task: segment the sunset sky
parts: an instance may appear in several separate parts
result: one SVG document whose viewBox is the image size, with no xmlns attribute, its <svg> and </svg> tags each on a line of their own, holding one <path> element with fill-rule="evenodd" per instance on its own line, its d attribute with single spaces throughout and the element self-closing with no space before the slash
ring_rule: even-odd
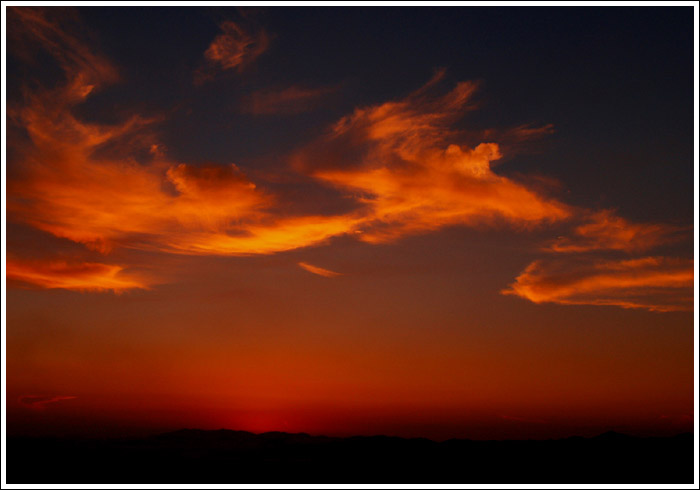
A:
<svg viewBox="0 0 700 490">
<path fill-rule="evenodd" d="M 485 439 L 591 436 L 611 429 L 641 435 L 667 435 L 693 430 L 693 195 L 693 11 L 691 7 L 517 8 L 435 8 L 17 7 L 7 9 L 7 237 L 7 421 L 9 434 L 143 435 L 182 427 L 339 435 L 374 434 Z"/>
</svg>

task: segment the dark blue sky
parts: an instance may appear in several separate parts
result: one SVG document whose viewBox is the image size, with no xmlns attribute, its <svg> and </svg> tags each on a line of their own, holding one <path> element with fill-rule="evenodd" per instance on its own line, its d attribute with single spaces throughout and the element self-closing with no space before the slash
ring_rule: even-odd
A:
<svg viewBox="0 0 700 490">
<path fill-rule="evenodd" d="M 103 52 L 120 66 L 128 83 L 108 87 L 85 103 L 84 114 L 101 120 L 120 119 L 126 111 L 174 112 L 162 129 L 164 140 L 172 155 L 184 161 L 236 162 L 246 168 L 260 159 L 279 159 L 355 108 L 401 97 L 427 82 L 435 69 L 445 67 L 449 81 L 478 80 L 482 83 L 478 98 L 482 108 L 466 116 L 463 126 L 478 129 L 529 124 L 553 124 L 556 132 L 547 138 L 534 155 L 519 155 L 501 168 L 501 172 L 539 173 L 561 179 L 576 204 L 591 207 L 619 207 L 631 219 L 676 221 L 688 224 L 692 221 L 692 9 L 684 7 L 608 7 L 500 8 L 496 7 L 336 8 L 265 8 L 242 11 L 232 8 L 156 8 L 83 8 L 80 13 Z M 272 35 L 270 47 L 242 77 L 232 72 L 193 90 L 192 72 L 201 61 L 202 54 L 226 18 L 259 25 Z M 239 113 L 241 97 L 254 90 L 282 88 L 293 84 L 308 87 L 339 86 L 338 92 L 314 112 L 280 117 L 255 117 Z"/>
</svg>

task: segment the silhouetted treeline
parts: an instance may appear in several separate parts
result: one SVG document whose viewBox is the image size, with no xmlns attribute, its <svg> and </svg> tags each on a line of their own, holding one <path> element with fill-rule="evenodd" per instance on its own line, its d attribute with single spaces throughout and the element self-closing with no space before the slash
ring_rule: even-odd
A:
<svg viewBox="0 0 700 490">
<path fill-rule="evenodd" d="M 416 483 L 693 483 L 693 436 L 689 433 L 667 438 L 640 438 L 611 433 L 588 439 L 579 437 L 540 441 L 486 441 L 450 440 L 443 442 L 382 436 L 340 438 L 271 432 L 258 435 L 246 432 L 225 430 L 214 431 L 182 430 L 141 439 L 123 439 L 9 438 L 7 444 L 7 483 Z"/>
</svg>

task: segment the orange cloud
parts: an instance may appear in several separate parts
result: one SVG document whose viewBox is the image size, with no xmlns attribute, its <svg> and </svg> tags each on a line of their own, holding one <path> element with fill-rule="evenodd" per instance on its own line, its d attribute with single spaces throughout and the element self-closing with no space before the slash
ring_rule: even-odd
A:
<svg viewBox="0 0 700 490">
<path fill-rule="evenodd" d="M 16 153 L 22 160 L 8 185 L 8 217 L 105 253 L 116 247 L 121 247 L 189 254 L 243 255 L 273 253 L 322 243 L 331 237 L 354 231 L 362 217 L 354 215 L 322 216 L 290 216 L 280 211 L 275 196 L 258 188 L 234 165 L 195 165 L 169 161 L 162 146 L 150 138 L 128 138 L 131 134 L 147 135 L 154 120 L 136 116 L 121 124 L 106 126 L 79 121 L 70 110 L 83 101 L 106 80 L 92 79 L 89 91 L 85 85 L 84 67 L 63 63 L 67 83 L 54 89 L 28 93 L 27 103 L 14 113 L 13 122 L 23 128 L 31 139 L 32 145 L 17 143 Z M 140 152 L 151 157 L 149 162 L 137 162 L 132 156 Z M 113 149 L 105 155 L 101 150 L 106 147 Z M 91 55 L 89 59 L 99 60 L 99 56 Z"/>
<path fill-rule="evenodd" d="M 537 261 L 530 264 L 503 293 L 518 296 L 536 303 L 554 303 L 572 305 L 611 305 L 627 308 L 641 308 L 653 311 L 693 311 L 693 286 L 694 282 L 693 261 L 663 257 L 644 257 L 646 258 L 623 260 L 585 260 L 581 259 L 542 261 Z"/>
<path fill-rule="evenodd" d="M 257 115 L 286 114 L 284 115 L 297 114 L 309 110 L 317 106 L 322 98 L 338 90 L 338 86 L 314 88 L 308 88 L 293 86 L 282 90 L 277 91 L 267 90 L 259 90 L 255 91 L 244 101 L 243 108 L 243 112 Z"/>
<path fill-rule="evenodd" d="M 132 289 L 148 289 L 148 280 L 141 275 L 123 273 L 124 268 L 120 266 L 98 263 L 69 263 L 65 261 L 21 261 L 8 259 L 6 263 L 6 276 L 8 280 L 19 281 L 47 289 L 65 289 L 79 291 L 105 292 L 110 291 L 117 293 Z"/>
<path fill-rule="evenodd" d="M 632 223 L 616 215 L 610 210 L 603 210 L 590 215 L 587 222 L 575 228 L 572 237 L 559 237 L 548 249 L 557 252 L 584 252 L 598 250 L 619 250 L 628 252 L 648 250 L 659 245 L 675 241 L 679 238 L 678 233 L 684 230 L 680 228 L 662 224 L 640 223 Z"/>
<path fill-rule="evenodd" d="M 277 252 L 320 243 L 331 237 L 353 231 L 361 219 L 355 216 L 286 216 L 274 212 L 275 197 L 258 189 L 235 165 L 194 165 L 170 162 L 160 157 L 149 164 L 141 164 L 129 159 L 95 160 L 93 140 L 105 141 L 95 136 L 100 131 L 68 119 L 62 121 L 61 127 L 80 127 L 80 131 L 71 131 L 73 138 L 47 130 L 37 134 L 36 125 L 46 126 L 42 120 L 25 126 L 35 142 L 18 176 L 9 184 L 8 211 L 11 218 L 106 253 L 116 246 L 178 253 L 240 255 Z"/>
<path fill-rule="evenodd" d="M 428 97 L 425 87 L 403 100 L 357 110 L 337 123 L 329 136 L 297 155 L 294 164 L 318 180 L 343 190 L 365 205 L 366 221 L 360 228 L 362 240 L 373 243 L 394 240 L 407 234 L 424 232 L 452 225 L 472 226 L 507 222 L 521 228 L 568 218 L 572 212 L 568 206 L 494 172 L 490 163 L 502 157 L 498 144 L 490 142 L 479 144 L 472 148 L 452 142 L 460 137 L 447 127 L 470 108 L 469 104 L 476 89 L 476 84 L 464 82 L 442 97 Z M 433 79 L 427 86 L 437 83 Z"/>
<path fill-rule="evenodd" d="M 91 158 L 92 145 L 82 137 L 73 142 L 58 143 L 53 135 L 45 134 L 40 142 L 35 138 L 35 150 L 23 170 L 22 175 L 9 185 L 8 209 L 12 218 L 21 220 L 47 232 L 84 244 L 91 248 L 106 252 L 117 244 L 140 248 L 167 247 L 188 231 L 203 233 L 223 232 L 243 218 L 252 216 L 265 203 L 266 196 L 257 190 L 235 166 L 194 166 L 161 161 L 147 166 L 129 160 L 97 161 Z M 29 125 L 29 133 L 34 137 L 33 128 Z"/>
<path fill-rule="evenodd" d="M 327 216 L 282 216 L 273 212 L 274 197 L 259 190 L 234 166 L 198 166 L 165 162 L 147 165 L 126 161 L 93 162 L 81 148 L 60 156 L 46 164 L 30 166 L 25 178 L 12 182 L 8 207 L 11 217 L 58 236 L 82 243 L 94 250 L 109 252 L 114 246 L 189 254 L 239 255 L 273 253 L 321 243 L 332 237 L 353 231 L 362 218 L 349 215 Z"/>
<path fill-rule="evenodd" d="M 204 54 L 207 64 L 195 73 L 195 82 L 200 83 L 211 78 L 217 70 L 228 70 L 235 69 L 239 72 L 268 48 L 269 38 L 265 31 L 261 29 L 254 32 L 232 21 L 224 21 L 220 26 L 221 34 L 217 35 Z"/>
<path fill-rule="evenodd" d="M 65 83 L 51 89 L 27 90 L 24 106 L 8 108 L 8 121 L 22 128 L 32 142 L 12 141 L 15 163 L 8 184 L 7 217 L 107 254 L 116 247 L 197 255 L 234 255 L 271 254 L 325 243 L 332 238 L 349 234 L 369 243 L 390 242 L 411 234 L 430 232 L 448 226 L 476 226 L 506 224 L 521 229 L 568 219 L 581 212 L 549 196 L 544 186 L 517 181 L 496 173 L 493 168 L 505 149 L 551 132 L 552 126 L 523 126 L 465 145 L 467 133 L 449 128 L 474 106 L 475 83 L 461 82 L 445 95 L 432 96 L 445 71 L 406 98 L 356 110 L 333 125 L 324 136 L 295 155 L 292 164 L 313 182 L 338 190 L 357 204 L 350 212 L 332 215 L 290 213 L 288 203 L 250 181 L 236 165 L 193 164 L 171 161 L 151 129 L 156 119 L 136 115 L 120 124 L 108 126 L 80 121 L 71 111 L 106 84 L 117 80 L 117 69 L 78 40 L 62 31 L 47 9 L 11 8 L 11 35 L 28 42 L 12 44 L 26 50 L 33 43 L 50 52 L 66 73 Z M 533 262 L 504 293 L 516 295 L 537 303 L 612 305 L 657 311 L 692 310 L 692 262 L 658 257 L 620 261 L 584 259 Z M 7 278 L 45 288 L 116 292 L 147 287 L 153 280 L 125 272 L 122 266 L 88 262 L 22 261 L 12 259 L 7 262 Z M 676 239 L 679 228 L 656 224 L 634 224 L 607 210 L 588 214 L 588 220 L 549 246 L 550 251 L 566 253 L 602 250 L 643 251 Z M 208 63 L 200 74 L 205 77 L 220 69 L 241 69 L 265 50 L 268 38 L 264 32 L 251 33 L 227 21 L 205 55 Z M 260 114 L 301 110 L 332 89 L 289 88 L 279 92 L 254 92 L 249 111 Z M 334 278 L 338 273 L 301 262 L 299 266 L 312 273 Z M 147 155 L 146 161 L 137 161 L 134 155 Z"/>
<path fill-rule="evenodd" d="M 45 409 L 47 405 L 53 403 L 66 400 L 76 399 L 76 396 L 43 396 L 29 395 L 19 396 L 18 402 L 22 405 L 28 408 L 35 410 L 41 410 Z"/>
<path fill-rule="evenodd" d="M 298 265 L 302 268 L 314 274 L 329 278 L 336 277 L 343 274 L 322 268 L 303 262 L 299 262 Z"/>
<path fill-rule="evenodd" d="M 17 152 L 24 159 L 8 186 L 8 217 L 107 254 L 114 246 L 186 254 L 248 255 L 273 253 L 320 244 L 339 235 L 352 234 L 368 242 L 381 242 L 454 224 L 473 225 L 503 220 L 524 226 L 567 218 L 568 207 L 491 171 L 490 162 L 501 157 L 496 143 L 483 143 L 472 149 L 443 142 L 452 135 L 446 125 L 465 110 L 476 85 L 463 82 L 443 97 L 427 98 L 424 87 L 404 100 L 358 110 L 336 123 L 329 143 L 335 159 L 358 153 L 362 159 L 339 168 L 331 158 L 327 167 L 312 170 L 313 178 L 349 192 L 361 207 L 348 214 L 288 216 L 275 196 L 251 183 L 235 165 L 195 165 L 169 161 L 162 146 L 151 138 L 129 138 L 132 134 L 147 135 L 155 120 L 136 115 L 122 124 L 107 126 L 79 121 L 70 110 L 109 80 L 92 77 L 87 87 L 84 66 L 65 63 L 66 83 L 56 88 L 31 94 L 25 106 L 15 112 L 14 122 L 23 127 L 33 143 Z M 150 161 L 136 162 L 134 153 L 150 155 Z M 97 54 L 89 57 L 100 63 Z"/>
<path fill-rule="evenodd" d="M 464 145 L 463 134 L 449 128 L 472 107 L 476 84 L 464 81 L 444 95 L 432 95 L 444 72 L 406 98 L 356 110 L 330 127 L 327 135 L 296 154 L 292 163 L 314 182 L 338 190 L 357 204 L 350 212 L 328 215 L 319 213 L 293 214 L 286 201 L 250 181 L 236 165 L 200 165 L 171 161 L 151 129 L 156 119 L 136 115 L 121 124 L 110 126 L 84 122 L 72 115 L 72 109 L 117 76 L 111 65 L 62 32 L 39 11 L 20 9 L 21 23 L 42 42 L 46 41 L 66 73 L 66 83 L 50 90 L 28 91 L 25 105 L 10 111 L 11 122 L 22 127 L 31 140 L 31 146 L 17 140 L 13 153 L 18 160 L 8 184 L 7 217 L 105 253 L 117 247 L 198 255 L 238 255 L 269 254 L 322 244 L 335 237 L 348 234 L 370 243 L 387 242 L 449 226 L 476 226 L 506 224 L 522 229 L 571 218 L 575 209 L 547 195 L 546 190 L 497 174 L 492 167 L 502 156 L 502 147 L 493 141 Z M 506 292 L 536 301 L 566 304 L 608 304 L 661 311 L 687 308 L 686 287 L 693 274 L 689 264 L 656 258 L 617 262 L 593 261 L 536 262 L 526 269 Z M 151 280 L 125 273 L 121 266 L 91 263 L 35 262 L 9 261 L 8 278 L 44 287 L 92 291 L 117 291 L 147 287 Z M 668 241 L 676 230 L 668 226 L 631 223 L 603 210 L 575 229 L 572 237 L 559 239 L 550 249 L 561 253 L 606 249 L 640 251 Z M 237 68 L 238 62 L 222 60 L 226 50 L 239 53 L 230 60 L 246 58 L 254 43 L 246 41 L 241 28 L 229 26 L 208 52 L 208 58 L 224 68 Z M 314 97 L 311 91 L 296 89 L 281 92 L 257 106 L 261 112 Z M 510 139 L 519 141 L 551 132 L 551 127 L 521 126 Z M 329 277 L 337 273 L 300 262 L 307 271 Z M 225 48 L 241 37 L 243 48 Z M 136 161 L 134 154 L 147 155 L 146 161 Z"/>
<path fill-rule="evenodd" d="M 255 223 L 250 222 L 238 229 L 206 232 L 188 231 L 179 234 L 173 233 L 163 237 L 159 249 L 168 252 L 198 255 L 245 255 L 268 254 L 291 250 L 321 244 L 334 237 L 353 232 L 363 219 L 352 215 L 331 216 L 269 217 L 265 220 Z"/>
<path fill-rule="evenodd" d="M 124 146 L 105 159 L 95 156 L 100 149 L 130 134 L 147 132 L 153 121 L 137 116 L 119 125 L 105 126 L 78 121 L 70 112 L 73 107 L 84 100 L 105 81 L 92 76 L 88 91 L 85 73 L 89 68 L 73 63 L 62 63 L 68 82 L 54 89 L 29 93 L 25 106 L 14 111 L 13 122 L 21 126 L 31 138 L 32 146 L 16 148 L 23 160 L 8 185 L 8 217 L 106 253 L 116 246 L 198 253 L 205 250 L 211 253 L 243 253 L 256 250 L 277 251 L 276 245 L 260 246 L 258 237 L 275 224 L 260 222 L 262 208 L 271 204 L 273 198 L 260 191 L 233 165 L 192 165 L 167 161 L 161 146 L 147 140 L 143 146 Z M 309 225 L 302 223 L 287 223 L 300 237 L 309 232 L 314 239 L 319 234 L 308 231 Z M 130 156 L 142 149 L 154 157 L 150 163 L 138 163 Z M 259 231 L 251 235 L 242 224 L 245 220 L 256 221 Z M 44 28 L 43 16 L 25 19 L 26 23 Z M 237 244 L 221 251 L 216 248 L 216 242 L 226 243 L 228 237 Z M 98 56 L 80 53 L 79 57 L 103 64 Z M 255 244 L 245 245 L 245 236 L 251 236 Z M 58 59 L 71 59 L 73 55 L 65 55 Z M 51 30 L 60 31 L 56 25 Z"/>
</svg>

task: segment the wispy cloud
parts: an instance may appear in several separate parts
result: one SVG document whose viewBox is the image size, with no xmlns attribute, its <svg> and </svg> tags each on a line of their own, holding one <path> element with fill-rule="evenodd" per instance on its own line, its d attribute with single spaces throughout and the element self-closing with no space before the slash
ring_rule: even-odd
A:
<svg viewBox="0 0 700 490">
<path fill-rule="evenodd" d="M 94 291 L 99 292 L 112 291 L 117 293 L 132 289 L 148 289 L 149 280 L 141 275 L 123 272 L 125 267 L 115 265 L 80 262 L 70 263 L 63 261 L 21 261 L 8 258 L 6 264 L 6 276 L 8 280 L 19 281 L 47 289 L 65 289 L 79 291 Z"/>
<path fill-rule="evenodd" d="M 567 305 L 607 305 L 660 312 L 692 310 L 693 260 L 655 256 L 634 256 L 659 246 L 683 239 L 684 228 L 658 223 L 633 223 L 619 216 L 612 210 L 592 211 L 578 209 L 577 213 L 584 222 L 574 227 L 571 233 L 551 241 L 544 247 L 544 251 L 557 253 L 557 259 L 548 258 L 531 263 L 503 293 L 518 296 L 536 303 L 555 303 Z M 614 259 L 604 256 L 611 251 L 623 252 L 629 255 L 624 259 Z"/>
<path fill-rule="evenodd" d="M 580 259 L 573 258 L 535 261 L 528 266 L 502 294 L 515 295 L 536 303 L 555 303 L 569 305 L 611 305 L 626 308 L 639 308 L 660 312 L 693 310 L 693 261 L 663 257 L 646 257 L 642 258 L 622 260 Z"/>
<path fill-rule="evenodd" d="M 31 145 L 17 144 L 16 153 L 22 161 L 8 186 L 8 217 L 107 254 L 117 246 L 184 254 L 242 255 L 274 253 L 320 243 L 331 237 L 352 231 L 361 218 L 355 215 L 325 216 L 291 216 L 275 211 L 277 197 L 260 189 L 244 175 L 236 165 L 197 165 L 169 160 L 163 146 L 152 138 L 125 140 L 131 144 L 116 145 L 126 134 L 148 133 L 155 120 L 136 115 L 121 124 L 107 126 L 81 121 L 73 116 L 72 109 L 108 80 L 92 77 L 89 87 L 85 85 L 84 66 L 73 63 L 61 63 L 67 82 L 49 90 L 29 90 L 25 105 L 14 111 L 12 122 L 18 125 L 30 136 Z M 139 152 L 150 156 L 150 161 L 138 162 L 132 156 Z M 115 150 L 98 158 L 99 150 L 111 145 Z M 88 58 L 99 64 L 102 58 L 92 53 Z M 32 18 L 25 21 L 30 25 L 44 20 Z M 59 31 L 59 26 L 51 24 L 51 29 Z"/>
<path fill-rule="evenodd" d="M 319 267 L 303 262 L 299 262 L 298 265 L 302 268 L 314 274 L 329 278 L 336 277 L 343 274 L 336 272 L 326 269 Z"/>
<path fill-rule="evenodd" d="M 530 140 L 554 133 L 554 127 L 552 124 L 548 124 L 541 126 L 536 126 L 528 124 L 520 125 L 509 130 L 508 134 L 514 139 L 519 142 L 529 141 Z"/>
<path fill-rule="evenodd" d="M 64 32 L 46 10 L 21 7 L 10 11 L 13 34 L 27 41 L 13 46 L 48 50 L 65 72 L 65 81 L 54 87 L 26 86 L 24 104 L 8 108 L 8 120 L 30 138 L 13 140 L 14 170 L 8 182 L 8 218 L 105 253 L 122 248 L 195 255 L 239 255 L 270 254 L 321 244 L 341 235 L 350 235 L 369 243 L 385 243 L 451 226 L 509 226 L 514 232 L 563 221 L 578 223 L 570 234 L 547 245 L 547 251 L 559 253 L 558 259 L 533 262 L 505 292 L 539 303 L 604 304 L 661 311 L 689 309 L 688 281 L 692 282 L 692 262 L 655 257 L 613 261 L 588 255 L 600 251 L 642 252 L 677 239 L 681 230 L 668 225 L 630 222 L 609 210 L 595 212 L 577 209 L 550 195 L 546 186 L 504 176 L 495 169 L 505 150 L 552 132 L 552 126 L 521 126 L 482 138 L 488 132 L 453 130 L 456 122 L 475 107 L 476 83 L 462 81 L 445 93 L 440 91 L 444 71 L 404 98 L 353 110 L 292 156 L 290 162 L 306 185 L 325 188 L 352 205 L 351 210 L 328 215 L 320 208 L 295 213 L 282 193 L 253 182 L 238 166 L 173 161 L 153 130 L 160 118 L 136 114 L 119 124 L 105 125 L 80 120 L 73 110 L 105 85 L 118 79 L 117 69 L 87 44 Z M 76 260 L 73 264 L 48 259 L 38 262 L 16 260 L 8 261 L 8 278 L 41 287 L 94 291 L 117 291 L 148 287 L 153 280 L 129 273 L 127 266 Z M 268 38 L 266 33 L 227 21 L 205 54 L 204 75 L 224 70 L 240 70 L 265 50 Z M 280 91 L 255 92 L 250 101 L 252 113 L 267 113 L 302 110 L 332 89 L 291 87 Z M 331 277 L 336 273 L 301 262 L 307 271 Z"/>
<path fill-rule="evenodd" d="M 134 140 L 122 146 L 111 144 L 130 133 L 148 133 L 155 120 L 137 115 L 118 125 L 106 126 L 80 121 L 70 111 L 105 80 L 94 79 L 89 91 L 83 84 L 82 68 L 65 63 L 66 85 L 33 94 L 13 119 L 29 134 L 33 144 L 18 152 L 25 160 L 9 185 L 8 211 L 11 218 L 107 254 L 115 246 L 187 254 L 244 255 L 274 253 L 317 244 L 346 233 L 370 242 L 392 241 L 410 233 L 426 232 L 454 224 L 472 225 L 504 221 L 526 226 L 568 217 L 567 206 L 490 171 L 489 162 L 501 157 L 497 143 L 483 143 L 472 149 L 444 141 L 455 136 L 446 125 L 467 109 L 476 85 L 463 82 L 446 95 L 431 98 L 423 88 L 402 101 L 357 110 L 333 125 L 328 148 L 331 165 L 310 170 L 310 178 L 350 193 L 359 206 L 350 213 L 335 215 L 288 215 L 275 195 L 251 182 L 236 165 L 197 165 L 169 160 L 162 146 L 152 138 Z M 332 165 L 352 154 L 361 157 L 358 163 Z M 149 155 L 152 160 L 138 164 L 132 156 L 136 151 Z M 111 145 L 117 149 L 97 159 L 97 150 Z"/>
<path fill-rule="evenodd" d="M 288 115 L 301 113 L 316 108 L 325 97 L 335 92 L 339 89 L 338 85 L 332 86 L 313 88 L 309 88 L 297 86 L 293 86 L 280 90 L 257 90 L 252 93 L 243 101 L 242 108 L 242 112 L 257 115 Z"/>
<path fill-rule="evenodd" d="M 195 83 L 201 83 L 214 77 L 217 72 L 223 70 L 235 70 L 240 72 L 267 49 L 270 40 L 264 29 L 253 29 L 232 21 L 225 21 L 220 24 L 221 33 L 216 36 L 204 54 L 205 63 L 195 74 Z"/>
<path fill-rule="evenodd" d="M 63 7 L 15 7 L 7 8 L 8 22 L 8 36 L 17 40 L 13 44 L 14 54 L 19 55 L 29 62 L 34 62 L 34 51 L 39 50 L 47 51 L 65 69 L 74 74 L 73 89 L 69 94 L 79 98 L 87 96 L 96 85 L 116 81 L 119 77 L 117 69 L 110 61 L 94 52 L 86 43 L 60 26 L 74 26 L 79 24 L 74 9 Z"/>
<path fill-rule="evenodd" d="M 680 233 L 685 230 L 681 228 L 658 223 L 633 223 L 617 215 L 611 210 L 604 210 L 593 213 L 589 213 L 585 223 L 578 226 L 574 229 L 572 235 L 560 237 L 547 248 L 555 252 L 585 252 L 601 250 L 617 250 L 631 252 L 648 250 L 660 245 L 676 241 L 681 238 Z"/>
<path fill-rule="evenodd" d="M 352 196 L 365 206 L 366 219 L 360 228 L 360 239 L 371 243 L 393 241 L 405 235 L 429 231 L 452 225 L 476 226 L 509 223 L 520 229 L 568 218 L 571 214 L 568 206 L 494 172 L 490 163 L 502 157 L 498 143 L 486 142 L 470 147 L 459 144 L 459 134 L 450 130 L 449 125 L 471 108 L 470 104 L 477 85 L 463 81 L 447 94 L 432 97 L 428 88 L 421 89 L 404 99 L 359 109 L 336 123 L 329 135 L 296 155 L 295 165 L 317 180 L 335 187 Z"/>
<path fill-rule="evenodd" d="M 58 402 L 67 400 L 76 399 L 76 396 L 67 396 L 63 395 L 59 396 L 44 396 L 28 395 L 24 395 L 19 397 L 18 402 L 22 405 L 30 409 L 35 410 L 41 410 L 45 409 L 47 405 Z"/>
</svg>

